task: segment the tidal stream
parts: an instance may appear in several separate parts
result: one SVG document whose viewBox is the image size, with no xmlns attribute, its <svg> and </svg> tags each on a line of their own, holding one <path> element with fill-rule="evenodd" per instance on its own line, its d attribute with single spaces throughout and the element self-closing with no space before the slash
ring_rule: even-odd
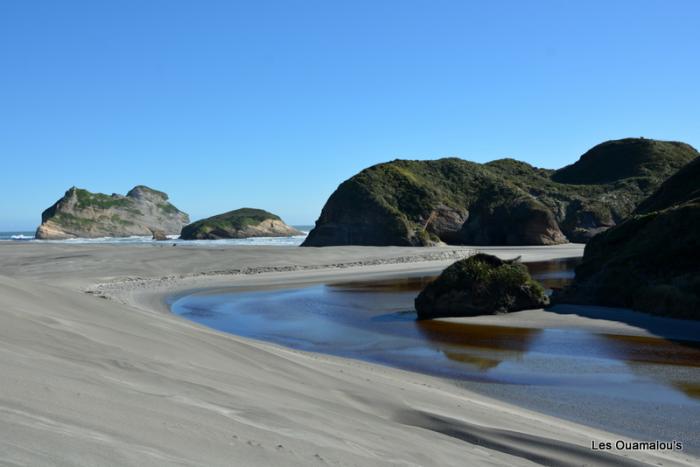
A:
<svg viewBox="0 0 700 467">
<path fill-rule="evenodd" d="M 417 321 L 412 300 L 432 277 L 404 277 L 390 280 L 325 284 L 273 290 L 199 292 L 179 298 L 171 304 L 171 311 L 186 318 L 219 330 L 303 350 L 348 357 L 447 378 L 472 390 L 528 408 L 644 440 L 680 440 L 689 452 L 700 452 L 700 349 L 695 343 L 674 341 L 655 337 L 636 337 L 598 333 L 572 328 L 528 328 L 470 324 L 442 321 Z M 564 286 L 572 278 L 576 259 L 527 264 L 531 272 L 548 289 Z"/>
</svg>

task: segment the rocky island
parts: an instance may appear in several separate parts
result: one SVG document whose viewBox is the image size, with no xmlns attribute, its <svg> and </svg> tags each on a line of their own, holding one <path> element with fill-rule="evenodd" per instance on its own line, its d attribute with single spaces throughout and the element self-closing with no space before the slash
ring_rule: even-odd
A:
<svg viewBox="0 0 700 467">
<path fill-rule="evenodd" d="M 603 143 L 586 152 L 576 163 L 558 170 L 541 169 L 513 159 L 503 159 L 481 164 L 455 158 L 423 161 L 396 160 L 367 168 L 341 184 L 327 201 L 315 226 L 302 246 L 369 245 L 425 246 L 439 244 L 508 245 L 546 245 L 568 242 L 586 242 L 595 235 L 622 221 L 665 180 L 699 154 L 688 144 L 639 138 L 628 138 Z"/>
<path fill-rule="evenodd" d="M 695 159 L 662 184 L 656 192 L 638 206 L 633 215 L 620 224 L 593 238 L 586 246 L 582 263 L 577 267 L 574 284 L 556 297 L 557 302 L 595 304 L 630 308 L 654 314 L 690 319 L 700 319 L 700 264 L 698 260 L 700 248 L 700 159 Z"/>
<path fill-rule="evenodd" d="M 152 236 L 156 232 L 168 234 L 178 234 L 183 226 L 189 223 L 189 216 L 170 203 L 166 193 L 140 185 L 130 190 L 127 195 L 94 193 L 75 187 L 70 188 L 61 199 L 42 213 L 42 222 L 36 232 L 36 239 L 58 239 L 139 236 Z"/>
<path fill-rule="evenodd" d="M 224 239 L 258 237 L 283 237 L 303 234 L 302 232 L 284 223 L 280 217 L 264 210 L 252 208 L 241 208 L 194 222 L 182 228 L 180 236 L 184 240 L 207 239 Z"/>
<path fill-rule="evenodd" d="M 415 306 L 419 320 L 443 317 L 473 316 L 502 313 L 546 306 L 549 300 L 542 286 L 531 278 L 527 268 L 517 260 L 502 260 L 495 256 L 481 253 L 456 262 L 444 270 L 436 280 L 428 284 L 415 300 Z"/>
</svg>

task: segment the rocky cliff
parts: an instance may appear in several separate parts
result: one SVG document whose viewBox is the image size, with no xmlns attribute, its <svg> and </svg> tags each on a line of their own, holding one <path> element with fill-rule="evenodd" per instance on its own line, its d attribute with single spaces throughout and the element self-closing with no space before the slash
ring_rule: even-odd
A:
<svg viewBox="0 0 700 467">
<path fill-rule="evenodd" d="M 284 223 L 279 216 L 260 209 L 248 208 L 242 208 L 198 221 L 184 227 L 181 232 L 181 238 L 186 240 L 203 239 L 216 239 L 262 237 L 283 237 L 303 234 Z"/>
<path fill-rule="evenodd" d="M 574 284 L 556 297 L 557 302 L 595 304 L 631 308 L 655 314 L 684 318 L 700 319 L 700 263 L 697 259 L 700 248 L 700 159 L 696 159 L 662 184 L 655 193 L 639 205 L 634 214 L 620 224 L 593 238 L 586 246 L 582 262 L 577 268 Z"/>
<path fill-rule="evenodd" d="M 165 193 L 143 186 L 137 186 L 128 192 L 126 196 L 116 194 L 108 195 L 100 193 L 94 193 L 74 187 L 70 188 L 61 199 L 42 213 L 42 224 L 37 228 L 36 237 L 42 239 L 93 238 L 100 237 L 151 236 L 155 230 L 171 234 L 178 234 L 183 226 L 189 222 L 189 217 L 170 203 Z"/>
<path fill-rule="evenodd" d="M 557 171 L 542 169 L 511 159 L 503 159 L 483 164 L 452 158 L 428 161 L 397 160 L 368 168 L 342 183 L 327 201 L 316 224 L 302 246 L 353 245 L 398 245 L 413 246 L 439 244 L 510 245 L 546 245 L 569 241 L 582 242 L 618 223 L 627 216 L 666 179 L 699 154 L 687 144 L 638 138 L 610 141 L 594 147 L 573 164 Z"/>
</svg>

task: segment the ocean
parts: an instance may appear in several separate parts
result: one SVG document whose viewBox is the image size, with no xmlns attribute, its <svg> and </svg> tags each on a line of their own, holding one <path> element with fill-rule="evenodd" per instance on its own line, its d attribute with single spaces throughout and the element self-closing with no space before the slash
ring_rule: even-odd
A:
<svg viewBox="0 0 700 467">
<path fill-rule="evenodd" d="M 207 240 L 179 240 L 177 235 L 169 236 L 168 243 L 198 246 L 211 246 L 241 245 L 258 246 L 262 245 L 271 246 L 297 246 L 301 244 L 313 226 L 309 225 L 296 225 L 294 227 L 303 232 L 303 235 L 284 237 L 260 237 L 241 239 Z M 48 243 L 83 244 L 122 244 L 167 243 L 165 242 L 156 242 L 149 236 L 112 237 L 92 238 L 82 238 L 62 240 L 36 240 L 34 231 L 8 231 L 6 232 L 0 232 L 0 242 L 25 242 Z"/>
</svg>

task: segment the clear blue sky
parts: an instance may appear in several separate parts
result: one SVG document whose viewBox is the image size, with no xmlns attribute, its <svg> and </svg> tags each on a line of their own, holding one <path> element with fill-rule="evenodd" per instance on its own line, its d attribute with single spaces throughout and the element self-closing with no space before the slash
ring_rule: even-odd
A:
<svg viewBox="0 0 700 467">
<path fill-rule="evenodd" d="M 680 140 L 700 146 L 700 1 L 356 1 L 54 1 L 8 0 L 0 2 L 0 230 L 34 229 L 43 211 L 73 185 L 96 191 L 124 193 L 138 183 L 166 191 L 177 206 L 197 218 L 244 206 L 266 208 L 295 224 L 314 222 L 328 196 L 340 182 L 368 165 L 396 158 L 426 159 L 454 155 L 479 162 L 509 156 L 551 169 L 573 162 L 583 151 L 604 140 L 632 136 Z"/>
</svg>

